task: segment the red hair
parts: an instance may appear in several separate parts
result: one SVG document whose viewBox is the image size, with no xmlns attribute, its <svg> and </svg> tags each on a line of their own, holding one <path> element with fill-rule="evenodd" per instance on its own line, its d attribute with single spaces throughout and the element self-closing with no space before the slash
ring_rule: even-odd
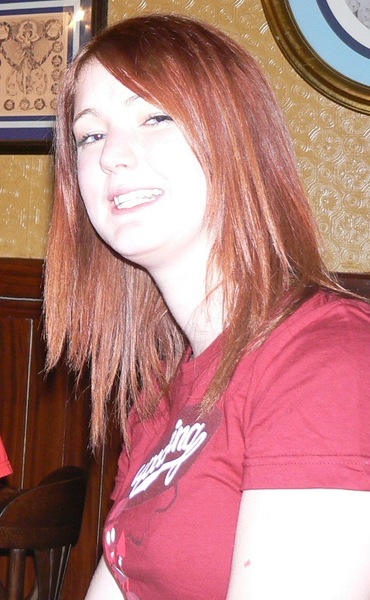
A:
<svg viewBox="0 0 370 600">
<path fill-rule="evenodd" d="M 209 267 L 221 272 L 227 328 L 223 357 L 213 382 L 203 402 L 203 410 L 210 410 L 226 386 L 242 354 L 260 344 L 274 328 L 318 287 L 336 288 L 321 260 L 309 204 L 298 174 L 291 141 L 275 96 L 255 60 L 229 37 L 208 25 L 185 17 L 159 14 L 128 19 L 106 30 L 84 47 L 66 74 L 59 102 L 56 141 L 56 179 L 55 202 L 46 260 L 45 312 L 49 367 L 55 364 L 66 346 L 70 366 L 80 372 L 86 363 L 91 367 L 93 407 L 92 414 L 92 441 L 95 445 L 105 434 L 105 406 L 114 384 L 118 383 L 117 404 L 124 435 L 128 408 L 134 402 L 143 419 L 154 413 L 160 396 L 166 393 L 187 345 L 182 332 L 170 314 L 157 287 L 147 272 L 116 255 L 98 236 L 89 222 L 77 184 L 75 148 L 72 133 L 74 97 L 81 71 L 89 61 L 96 59 L 115 77 L 134 92 L 168 112 L 182 130 L 203 167 L 208 183 L 207 223 L 215 237 Z"/>
</svg>

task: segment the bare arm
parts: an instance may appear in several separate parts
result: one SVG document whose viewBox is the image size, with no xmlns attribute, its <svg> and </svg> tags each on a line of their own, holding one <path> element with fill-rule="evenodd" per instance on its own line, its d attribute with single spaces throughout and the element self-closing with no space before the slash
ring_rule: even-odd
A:
<svg viewBox="0 0 370 600">
<path fill-rule="evenodd" d="M 101 600 L 104 598 L 109 598 L 109 600 L 122 600 L 124 597 L 112 575 L 109 570 L 103 556 L 98 565 L 93 577 L 88 591 L 85 600 Z"/>
<path fill-rule="evenodd" d="M 338 490 L 313 489 L 309 490 L 260 490 L 243 492 L 240 510 L 227 600 L 265 600 L 269 598 L 291 600 L 370 600 L 370 492 Z"/>
</svg>

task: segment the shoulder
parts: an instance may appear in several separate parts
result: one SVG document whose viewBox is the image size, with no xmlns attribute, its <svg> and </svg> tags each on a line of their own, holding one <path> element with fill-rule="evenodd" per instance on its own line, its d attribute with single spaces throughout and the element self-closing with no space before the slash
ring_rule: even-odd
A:
<svg viewBox="0 0 370 600">
<path fill-rule="evenodd" d="M 369 396 L 370 382 L 370 305 L 359 300 L 339 296 L 333 293 L 319 292 L 301 306 L 272 332 L 263 344 L 252 354 L 244 356 L 238 366 L 233 383 L 248 399 L 248 406 L 252 410 L 258 406 L 262 409 L 267 404 L 284 407 L 291 402 L 297 406 L 302 403 L 313 412 L 317 412 L 318 403 L 329 405 L 332 399 L 332 405 L 338 408 L 340 404 L 345 408 L 354 403 L 361 406 L 361 412 L 367 406 L 366 415 L 370 410 Z"/>
<path fill-rule="evenodd" d="M 370 489 L 369 476 L 370 437 L 368 424 L 370 420 L 370 311 L 367 303 L 320 292 L 304 304 L 278 327 L 255 353 L 251 379 L 248 388 L 244 411 L 245 435 L 248 442 L 248 469 L 253 469 L 253 486 L 272 487 L 333 487 L 353 489 Z"/>
<path fill-rule="evenodd" d="M 289 387 L 292 381 L 304 383 L 309 378 L 311 384 L 321 385 L 323 380 L 329 381 L 335 378 L 339 383 L 345 378 L 347 387 L 351 378 L 362 378 L 361 386 L 365 385 L 366 379 L 370 387 L 370 305 L 360 300 L 340 296 L 334 293 L 319 292 L 303 304 L 274 330 L 259 348 L 251 353 L 246 352 L 238 364 L 230 387 L 234 393 L 242 386 L 244 394 L 247 387 L 251 394 L 267 386 L 271 389 L 278 386 Z"/>
<path fill-rule="evenodd" d="M 362 352 L 369 357 L 370 349 L 370 304 L 360 300 L 342 296 L 329 292 L 318 292 L 301 306 L 281 324 L 276 329 L 265 342 L 261 353 L 275 356 L 284 350 L 288 355 L 292 352 L 305 355 L 314 354 L 330 353 L 340 348 L 342 356 L 346 356 L 355 349 L 357 353 Z"/>
<path fill-rule="evenodd" d="M 301 306 L 277 328 L 276 333 L 289 336 L 294 335 L 298 332 L 310 334 L 312 332 L 318 334 L 322 332 L 326 334 L 329 332 L 346 335 L 356 329 L 361 329 L 365 328 L 365 333 L 370 334 L 370 305 L 364 301 L 354 298 L 342 296 L 332 292 L 320 291 L 307 301 Z"/>
</svg>

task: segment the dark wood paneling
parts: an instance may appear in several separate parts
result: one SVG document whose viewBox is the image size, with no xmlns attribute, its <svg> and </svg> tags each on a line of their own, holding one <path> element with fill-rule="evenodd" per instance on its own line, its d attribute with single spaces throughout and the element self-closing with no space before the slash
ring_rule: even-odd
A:
<svg viewBox="0 0 370 600">
<path fill-rule="evenodd" d="M 8 318 L 9 316 L 26 319 L 30 319 L 35 320 L 38 324 L 40 317 L 42 304 L 41 300 L 15 299 L 9 299 L 8 297 L 0 296 L 0 317 Z M 0 266 L 0 277 L 1 275 L 1 264 Z M 39 324 L 37 328 L 40 328 Z"/>
<path fill-rule="evenodd" d="M 8 453 L 11 458 L 14 474 L 10 479 L 10 484 L 18 488 L 22 485 L 23 477 L 27 422 L 28 382 L 29 360 L 33 321 L 29 319 L 17 319 L 9 317 L 0 319 L 0 428 Z"/>
<path fill-rule="evenodd" d="M 101 551 L 101 529 L 110 505 L 109 497 L 112 489 L 120 446 L 118 430 L 113 428 L 110 443 L 94 458 L 88 448 L 88 431 L 90 415 L 90 400 L 87 380 L 81 384 L 84 393 L 76 391 L 73 377 L 69 375 L 64 365 L 60 364 L 46 376 L 44 371 L 45 350 L 40 323 L 42 304 L 41 300 L 42 282 L 42 261 L 36 260 L 0 258 L 0 433 L 3 439 L 15 473 L 8 478 L 8 483 L 16 487 L 30 487 L 37 484 L 47 473 L 65 464 L 72 464 L 86 467 L 88 471 L 88 489 L 81 533 L 78 544 L 72 551 L 63 593 L 63 600 L 83 600 Z M 0 577 L 5 579 L 6 567 L 6 557 L 0 555 Z M 30 568 L 29 579 L 33 575 Z"/>
<path fill-rule="evenodd" d="M 0 296 L 20 298 L 34 298 L 41 299 L 43 261 L 35 259 L 7 258 L 0 258 Z"/>
<path fill-rule="evenodd" d="M 345 288 L 362 296 L 366 298 L 370 299 L 370 273 L 355 273 L 337 273 L 340 282 Z"/>
</svg>

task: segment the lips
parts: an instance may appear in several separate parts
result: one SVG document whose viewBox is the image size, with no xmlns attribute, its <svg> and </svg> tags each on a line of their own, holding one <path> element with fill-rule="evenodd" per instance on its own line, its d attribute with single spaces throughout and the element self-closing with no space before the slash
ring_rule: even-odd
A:
<svg viewBox="0 0 370 600">
<path fill-rule="evenodd" d="M 163 192 L 160 188 L 150 188 L 148 189 L 139 189 L 126 192 L 114 195 L 112 198 L 114 204 L 117 209 L 121 209 L 130 208 L 153 201 L 159 197 Z"/>
</svg>

